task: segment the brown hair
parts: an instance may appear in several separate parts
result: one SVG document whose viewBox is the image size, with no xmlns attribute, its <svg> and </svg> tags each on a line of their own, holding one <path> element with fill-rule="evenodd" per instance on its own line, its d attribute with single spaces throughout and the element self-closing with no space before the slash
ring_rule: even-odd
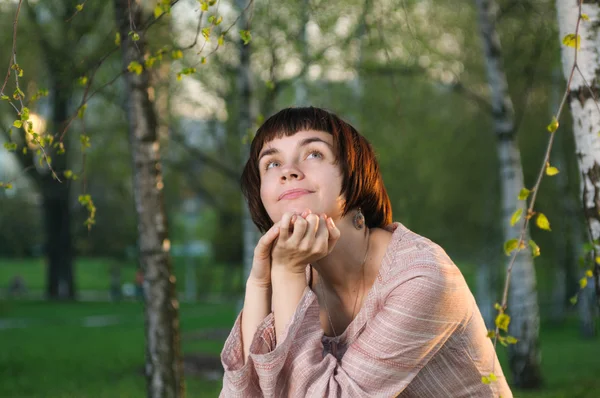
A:
<svg viewBox="0 0 600 398">
<path fill-rule="evenodd" d="M 360 207 L 365 217 L 365 222 L 369 228 L 384 227 L 392 223 L 392 209 L 372 146 L 355 128 L 334 114 L 323 109 L 312 107 L 283 109 L 266 120 L 258 129 L 251 145 L 249 157 L 241 177 L 241 189 L 247 201 L 252 219 L 259 229 L 265 233 L 273 224 L 260 198 L 261 181 L 258 163 L 258 157 L 264 145 L 274 139 L 293 135 L 299 131 L 314 130 L 330 133 L 333 137 L 333 145 L 337 163 L 340 167 L 342 176 L 341 194 L 346 198 L 342 216 L 345 216 L 350 210 Z"/>
</svg>

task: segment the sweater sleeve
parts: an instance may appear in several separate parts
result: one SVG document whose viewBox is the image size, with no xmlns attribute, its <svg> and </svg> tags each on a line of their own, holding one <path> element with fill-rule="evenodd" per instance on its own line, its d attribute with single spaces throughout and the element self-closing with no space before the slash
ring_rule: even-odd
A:
<svg viewBox="0 0 600 398">
<path fill-rule="evenodd" d="M 365 326 L 359 337 L 351 344 L 340 362 L 331 354 L 323 355 L 322 332 L 319 315 L 319 307 L 315 294 L 307 288 L 278 346 L 269 345 L 270 351 L 264 353 L 251 350 L 249 365 L 258 377 L 258 390 L 266 397 L 282 396 L 307 397 L 395 396 L 403 391 L 420 370 L 444 344 L 465 319 L 465 306 L 457 302 L 463 294 L 454 285 L 447 283 L 444 272 L 427 265 L 410 267 L 398 285 L 384 300 L 382 309 Z"/>
<path fill-rule="evenodd" d="M 250 346 L 250 356 L 244 364 L 243 353 L 243 348 L 241 330 L 241 319 L 243 315 L 243 309 L 238 316 L 230 333 L 224 345 L 221 355 L 221 361 L 224 369 L 223 388 L 219 397 L 262 397 L 263 395 L 258 385 L 258 377 L 256 373 L 252 353 L 257 354 L 271 352 L 274 348 L 276 343 L 273 313 L 269 314 L 261 323 L 258 327 Z"/>
</svg>

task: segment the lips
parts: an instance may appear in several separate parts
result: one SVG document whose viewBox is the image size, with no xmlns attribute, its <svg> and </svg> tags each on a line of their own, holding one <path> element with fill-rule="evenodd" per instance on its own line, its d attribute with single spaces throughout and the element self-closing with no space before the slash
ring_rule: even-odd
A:
<svg viewBox="0 0 600 398">
<path fill-rule="evenodd" d="M 292 199 L 308 194 L 312 193 L 314 192 L 306 189 L 291 189 L 284 192 L 279 196 L 278 200 L 288 199 Z"/>
</svg>

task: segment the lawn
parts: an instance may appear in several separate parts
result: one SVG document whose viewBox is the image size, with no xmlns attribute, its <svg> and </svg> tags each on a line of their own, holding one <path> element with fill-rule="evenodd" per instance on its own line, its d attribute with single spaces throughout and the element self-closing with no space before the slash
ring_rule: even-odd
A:
<svg viewBox="0 0 600 398">
<path fill-rule="evenodd" d="M 83 291 L 101 291 L 108 292 L 110 287 L 110 267 L 119 264 L 121 271 L 121 283 L 133 283 L 135 279 L 136 266 L 132 261 L 122 262 L 105 258 L 76 258 L 74 273 L 76 288 Z M 198 290 L 206 294 L 215 293 L 220 293 L 224 291 L 240 291 L 243 285 L 241 279 L 241 267 L 232 267 L 221 264 L 214 264 L 200 258 L 194 258 L 192 263 L 196 266 L 197 284 Z M 6 289 L 13 277 L 18 274 L 24 279 L 26 286 L 32 293 L 43 293 L 46 275 L 44 258 L 26 258 L 22 259 L 0 258 L 0 289 Z M 185 287 L 184 278 L 186 274 L 186 258 L 173 256 L 173 260 L 175 272 L 178 281 L 177 286 L 179 291 L 183 291 Z"/>
<path fill-rule="evenodd" d="M 145 382 L 142 372 L 144 360 L 144 344 L 142 304 L 133 302 L 111 303 L 57 303 L 22 301 L 0 301 L 0 319 L 4 322 L 20 319 L 31 319 L 29 326 L 16 329 L 0 329 L 0 397 L 84 398 L 89 397 L 144 397 Z M 543 355 L 543 372 L 546 384 L 543 390 L 536 392 L 514 391 L 516 397 L 535 398 L 597 397 L 600 390 L 599 366 L 600 348 L 598 341 L 587 341 L 579 339 L 576 320 L 571 320 L 560 328 L 543 326 L 541 336 Z M 206 338 L 198 337 L 198 331 L 227 329 L 231 326 L 235 313 L 235 305 L 231 303 L 209 304 L 181 304 L 183 354 L 200 353 L 217 357 L 224 339 L 222 334 Z M 189 397 L 217 397 L 221 381 L 206 381 L 199 377 L 187 376 L 186 383 Z M 81 324 L 82 317 L 112 315 L 120 319 L 120 324 L 104 327 L 86 327 Z M 499 348 L 504 370 L 506 368 L 504 350 Z"/>
<path fill-rule="evenodd" d="M 144 339 L 142 305 L 134 302 L 112 303 L 58 303 L 10 301 L 0 303 L 0 320 L 29 319 L 33 321 L 28 327 L 13 329 L 0 329 L 0 397 L 47 397 L 51 398 L 120 397 L 144 397 L 145 382 L 142 372 L 144 361 Z M 182 348 L 184 353 L 202 353 L 217 357 L 224 341 L 208 339 L 198 340 L 191 331 L 217 328 L 226 329 L 231 326 L 234 315 L 234 304 L 199 304 L 191 305 L 183 303 L 181 307 L 182 335 Z M 187 377 L 186 382 L 190 397 L 217 397 L 221 381 L 206 381 L 196 377 Z M 85 327 L 79 321 L 85 316 L 95 316 L 112 315 L 120 317 L 122 324 L 103 327 Z"/>
</svg>

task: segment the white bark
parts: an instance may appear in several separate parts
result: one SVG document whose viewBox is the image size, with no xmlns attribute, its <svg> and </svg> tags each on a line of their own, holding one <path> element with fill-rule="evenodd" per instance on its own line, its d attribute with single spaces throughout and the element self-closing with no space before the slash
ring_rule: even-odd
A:
<svg viewBox="0 0 600 398">
<path fill-rule="evenodd" d="M 252 85 L 252 78 L 250 60 L 251 47 L 252 43 L 245 45 L 240 41 L 240 64 L 238 68 L 238 92 L 240 100 L 239 105 L 238 128 L 238 132 L 240 139 L 247 137 L 256 116 L 256 108 Z M 243 256 L 244 282 L 250 274 L 253 260 L 254 249 L 258 241 L 258 231 L 251 218 L 247 204 L 243 198 L 242 212 L 243 243 L 244 247 Z M 247 29 L 248 23 L 248 13 L 241 14 L 239 22 L 239 29 L 243 30 Z M 250 142 L 242 146 L 242 163 L 248 159 Z M 242 12 L 247 3 L 245 0 L 236 0 L 238 11 Z"/>
<path fill-rule="evenodd" d="M 569 100 L 573 121 L 573 130 L 576 147 L 576 154 L 579 162 L 582 202 L 584 209 L 584 213 L 594 240 L 600 239 L 600 109 L 590 93 L 591 90 L 598 97 L 599 87 L 598 80 L 600 76 L 600 5 L 596 3 L 583 3 L 581 12 L 588 15 L 589 21 L 582 20 L 579 25 L 580 48 L 577 52 L 577 64 L 582 74 L 575 73 L 569 87 L 570 91 Z M 557 14 L 560 40 L 566 35 L 575 33 L 579 12 L 578 1 L 557 0 Z M 568 80 L 575 58 L 575 48 L 562 46 L 562 63 L 564 75 Z M 598 303 L 600 306 L 600 287 L 598 279 L 598 267 L 596 267 L 595 282 Z M 587 88 L 585 81 L 593 86 Z"/>
<path fill-rule="evenodd" d="M 502 63 L 501 44 L 495 26 L 497 6 L 493 0 L 476 0 L 480 32 L 482 38 L 485 56 L 486 70 L 491 96 L 494 120 L 494 128 L 498 141 L 502 195 L 502 212 L 505 240 L 519 237 L 520 225 L 510 226 L 511 215 L 519 208 L 526 214 L 525 201 L 518 201 L 518 193 L 524 186 L 523 174 L 519 150 L 515 139 L 513 106 L 508 91 L 508 84 Z M 513 266 L 509 293 L 508 312 L 511 317 L 509 332 L 519 340 L 517 344 L 510 346 L 509 359 L 514 385 L 521 387 L 537 387 L 541 384 L 540 369 L 540 354 L 538 345 L 539 325 L 539 310 L 537 301 L 536 280 L 532 256 L 529 250 L 523 250 L 517 257 Z"/>
</svg>

